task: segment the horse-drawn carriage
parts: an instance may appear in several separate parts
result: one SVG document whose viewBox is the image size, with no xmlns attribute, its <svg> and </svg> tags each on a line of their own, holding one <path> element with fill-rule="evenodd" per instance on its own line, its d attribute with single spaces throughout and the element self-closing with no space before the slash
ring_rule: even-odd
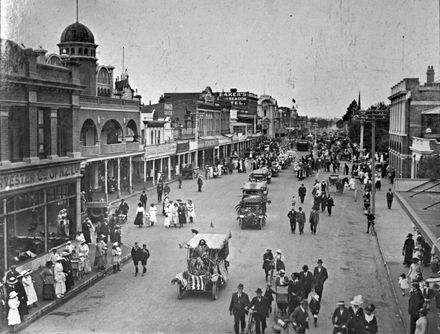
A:
<svg viewBox="0 0 440 334">
<path fill-rule="evenodd" d="M 202 234 L 198 233 L 192 237 L 187 244 L 181 247 L 187 248 L 187 269 L 177 275 L 171 282 L 177 285 L 177 298 L 181 300 L 187 292 L 209 292 L 214 300 L 218 299 L 219 289 L 222 285 L 226 284 L 229 278 L 228 270 L 229 264 L 227 260 L 229 252 L 229 246 L 228 242 L 231 237 L 224 234 Z"/>
</svg>

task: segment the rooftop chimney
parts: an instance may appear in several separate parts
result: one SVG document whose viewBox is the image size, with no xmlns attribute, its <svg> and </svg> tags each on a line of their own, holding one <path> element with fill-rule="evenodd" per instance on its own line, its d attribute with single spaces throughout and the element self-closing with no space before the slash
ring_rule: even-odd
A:
<svg viewBox="0 0 440 334">
<path fill-rule="evenodd" d="M 425 83 L 429 84 L 432 84 L 434 81 L 434 77 L 435 73 L 432 64 L 430 67 L 429 65 L 426 73 L 427 77 L 427 82 Z"/>
</svg>

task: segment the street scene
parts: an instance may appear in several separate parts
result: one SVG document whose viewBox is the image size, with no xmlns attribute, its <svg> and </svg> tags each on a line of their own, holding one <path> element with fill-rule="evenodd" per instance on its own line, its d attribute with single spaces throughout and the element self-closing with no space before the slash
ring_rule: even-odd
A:
<svg viewBox="0 0 440 334">
<path fill-rule="evenodd" d="M 440 1 L 399 0 L 371 1 L 252 1 L 203 3 L 195 2 L 86 1 L 22 0 L 1 2 L 0 99 L 0 333 L 222 333 L 241 334 L 288 333 L 378 334 L 440 334 L 440 81 L 436 72 L 440 70 Z"/>
</svg>

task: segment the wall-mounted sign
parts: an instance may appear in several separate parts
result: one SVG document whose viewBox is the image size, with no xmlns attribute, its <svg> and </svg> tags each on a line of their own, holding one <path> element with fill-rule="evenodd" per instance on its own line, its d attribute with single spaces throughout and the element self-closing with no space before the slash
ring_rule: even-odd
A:
<svg viewBox="0 0 440 334">
<path fill-rule="evenodd" d="M 179 142 L 181 141 L 177 142 L 177 149 L 176 153 L 184 153 L 189 151 L 190 146 L 188 141 Z"/>
<path fill-rule="evenodd" d="M 148 158 L 167 156 L 176 154 L 177 143 L 169 143 L 168 144 L 150 145 L 148 145 L 144 147 L 145 159 L 150 159 Z"/>
<path fill-rule="evenodd" d="M 74 177 L 80 175 L 80 163 L 65 165 L 49 167 L 50 168 L 40 168 L 32 170 L 13 172 L 12 173 L 0 174 L 0 191 L 5 190 L 3 191 L 13 190 L 18 188 L 22 188 L 26 186 L 58 180 Z"/>
</svg>

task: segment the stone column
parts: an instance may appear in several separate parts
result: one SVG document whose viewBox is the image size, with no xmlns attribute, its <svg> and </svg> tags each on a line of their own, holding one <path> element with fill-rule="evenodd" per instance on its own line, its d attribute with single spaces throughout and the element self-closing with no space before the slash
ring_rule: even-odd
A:
<svg viewBox="0 0 440 334">
<path fill-rule="evenodd" d="M 171 180 L 171 156 L 170 156 L 166 159 L 168 159 L 168 180 Z"/>
<path fill-rule="evenodd" d="M 4 253 L 4 268 L 9 268 L 8 259 L 8 231 L 7 212 L 7 198 L 3 198 L 3 233 L 4 239 L 3 237 L 4 245 L 3 243 Z"/>
<path fill-rule="evenodd" d="M 107 169 L 108 160 L 104 160 L 104 165 L 105 169 L 104 180 L 105 198 L 105 199 L 108 204 L 108 185 L 107 181 L 108 177 L 108 167 Z"/>
<path fill-rule="evenodd" d="M 129 156 L 129 192 L 131 195 L 132 191 L 132 177 L 133 171 L 132 160 L 132 156 Z"/>
<path fill-rule="evenodd" d="M 1 107 L 0 112 L 0 166 L 2 166 L 10 164 L 9 155 L 9 118 L 8 120 L 9 114 L 9 110 L 6 108 Z"/>
<path fill-rule="evenodd" d="M 47 157 L 50 159 L 54 159 L 58 158 L 58 144 L 57 140 L 58 140 L 57 136 L 58 132 L 57 125 L 57 108 L 51 108 L 50 113 L 50 155 Z"/>
<path fill-rule="evenodd" d="M 49 233 L 48 224 L 47 205 L 44 205 L 43 208 L 43 213 L 44 231 L 45 235 L 44 240 L 44 246 L 45 252 L 48 252 L 49 251 L 48 240 Z M 43 203 L 47 203 L 47 190 L 45 189 L 43 189 Z"/>
<path fill-rule="evenodd" d="M 28 142 L 29 148 L 29 156 L 24 158 L 24 161 L 32 163 L 37 161 L 39 160 L 38 155 L 37 149 L 38 135 L 37 126 L 38 128 L 38 111 L 37 107 L 31 106 L 30 105 L 28 109 L 29 113 L 29 144 Z"/>
<path fill-rule="evenodd" d="M 155 173 L 156 175 L 155 170 L 155 161 L 153 158 L 152 163 L 152 167 L 151 171 L 152 175 L 152 182 L 154 186 L 155 184 Z"/>
<path fill-rule="evenodd" d="M 78 178 L 76 180 L 76 198 L 75 205 L 76 209 L 75 216 L 76 230 L 77 232 L 82 230 L 81 213 L 81 198 L 80 194 L 81 188 L 81 180 L 82 179 Z M 69 237 L 71 240 L 74 236 L 69 235 Z"/>
<path fill-rule="evenodd" d="M 144 159 L 143 170 L 143 179 L 144 183 L 146 182 L 147 172 L 146 174 L 147 168 L 147 160 Z"/>
<path fill-rule="evenodd" d="M 120 180 L 120 158 L 117 158 L 117 198 L 119 199 L 121 197 Z"/>
<path fill-rule="evenodd" d="M 163 158 L 160 158 L 160 172 L 162 176 L 163 174 Z"/>
</svg>

